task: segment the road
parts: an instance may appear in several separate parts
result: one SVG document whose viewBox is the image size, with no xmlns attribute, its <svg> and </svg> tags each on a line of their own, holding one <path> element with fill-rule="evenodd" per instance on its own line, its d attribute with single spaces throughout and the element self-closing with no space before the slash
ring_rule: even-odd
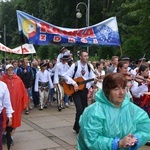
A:
<svg viewBox="0 0 150 150">
<path fill-rule="evenodd" d="M 76 134 L 72 129 L 74 121 L 75 111 L 75 110 L 74 106 L 70 106 L 70 108 L 63 109 L 60 113 L 58 111 L 55 103 L 53 106 L 48 106 L 48 108 L 43 110 L 44 111 L 40 111 L 36 108 L 33 109 L 29 115 L 22 115 L 22 126 L 16 129 L 16 131 L 14 137 L 14 146 L 12 146 L 12 150 L 76 150 Z M 141 148 L 139 149 L 141 150 L 150 150 L 150 146 L 145 146 Z M 3 150 L 7 150 L 6 145 L 3 145 Z"/>
</svg>

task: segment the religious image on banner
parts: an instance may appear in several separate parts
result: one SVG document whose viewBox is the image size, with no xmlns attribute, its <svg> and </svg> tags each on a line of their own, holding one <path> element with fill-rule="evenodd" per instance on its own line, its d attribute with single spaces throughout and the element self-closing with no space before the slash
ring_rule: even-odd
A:
<svg viewBox="0 0 150 150">
<path fill-rule="evenodd" d="M 65 28 L 56 26 L 39 19 L 33 16 L 18 10 L 17 11 L 17 16 L 19 32 L 21 34 L 23 41 L 30 44 L 41 45 L 53 45 L 71 46 L 75 45 L 86 46 L 98 46 L 102 45 L 107 46 L 120 46 L 120 40 L 117 23 L 116 17 L 112 17 L 97 24 L 92 26 L 77 29 Z"/>
</svg>

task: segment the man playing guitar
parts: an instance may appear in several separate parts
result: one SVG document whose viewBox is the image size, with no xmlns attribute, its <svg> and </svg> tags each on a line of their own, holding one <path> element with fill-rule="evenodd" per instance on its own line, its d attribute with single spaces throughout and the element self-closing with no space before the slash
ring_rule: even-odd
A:
<svg viewBox="0 0 150 150">
<path fill-rule="evenodd" d="M 82 114 L 84 109 L 88 106 L 87 99 L 88 89 L 93 85 L 94 81 L 93 81 L 86 83 L 85 88 L 84 87 L 81 91 L 79 88 L 78 81 L 77 83 L 74 79 L 81 77 L 85 80 L 92 79 L 96 78 L 96 76 L 92 70 L 91 68 L 89 72 L 88 65 L 88 57 L 89 59 L 88 52 L 85 50 L 81 50 L 79 53 L 79 59 L 81 59 L 76 62 L 77 64 L 77 70 L 75 71 L 76 64 L 75 63 L 71 65 L 71 66 L 65 74 L 63 74 L 65 81 L 69 84 L 73 85 L 74 89 L 75 92 L 72 94 L 74 101 L 76 109 L 76 116 L 74 126 L 73 128 L 76 132 L 77 134 L 79 131 L 79 119 L 81 115 Z M 96 82 L 96 79 L 95 80 Z"/>
</svg>

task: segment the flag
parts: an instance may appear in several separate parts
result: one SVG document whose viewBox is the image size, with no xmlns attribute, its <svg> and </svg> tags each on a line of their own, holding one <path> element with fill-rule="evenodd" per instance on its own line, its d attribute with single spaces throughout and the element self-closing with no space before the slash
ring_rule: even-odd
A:
<svg viewBox="0 0 150 150">
<path fill-rule="evenodd" d="M 21 11 L 17 10 L 17 17 L 19 33 L 22 35 L 24 41 L 30 44 L 41 45 L 54 45 L 71 46 L 75 45 L 86 46 L 98 46 L 102 45 L 107 46 L 120 46 L 120 40 L 117 23 L 116 17 L 112 17 L 99 23 L 92 26 L 77 29 L 65 28 L 56 26 L 52 24 L 46 22 L 33 16 Z"/>
<path fill-rule="evenodd" d="M 12 51 L 17 52 L 19 53 L 17 54 L 29 54 L 36 53 L 36 52 L 34 48 L 33 44 L 23 44 L 23 45 L 16 48 L 12 49 Z"/>
<path fill-rule="evenodd" d="M 21 46 L 17 47 L 13 49 L 9 48 L 1 43 L 0 44 L 0 50 L 6 52 L 18 54 L 29 54 L 36 53 L 36 52 L 33 45 L 31 44 L 24 44 Z"/>
</svg>

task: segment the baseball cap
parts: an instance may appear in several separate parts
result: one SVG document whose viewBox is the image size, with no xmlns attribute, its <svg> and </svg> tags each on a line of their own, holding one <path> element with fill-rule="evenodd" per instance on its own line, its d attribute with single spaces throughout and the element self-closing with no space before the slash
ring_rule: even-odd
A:
<svg viewBox="0 0 150 150">
<path fill-rule="evenodd" d="M 5 69 L 7 70 L 8 69 L 11 67 L 12 68 L 14 68 L 12 64 L 7 64 L 9 65 L 6 65 Z"/>
</svg>

